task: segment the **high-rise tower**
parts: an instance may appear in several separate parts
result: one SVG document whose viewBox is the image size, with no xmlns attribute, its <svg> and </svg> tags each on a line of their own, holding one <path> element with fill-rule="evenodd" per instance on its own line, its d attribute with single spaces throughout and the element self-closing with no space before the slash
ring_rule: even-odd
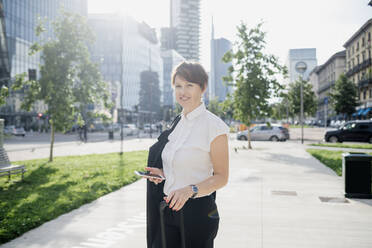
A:
<svg viewBox="0 0 372 248">
<path fill-rule="evenodd" d="M 171 0 L 170 9 L 170 27 L 174 35 L 174 49 L 181 55 L 188 60 L 199 61 L 199 54 L 200 32 L 200 0 Z"/>
</svg>

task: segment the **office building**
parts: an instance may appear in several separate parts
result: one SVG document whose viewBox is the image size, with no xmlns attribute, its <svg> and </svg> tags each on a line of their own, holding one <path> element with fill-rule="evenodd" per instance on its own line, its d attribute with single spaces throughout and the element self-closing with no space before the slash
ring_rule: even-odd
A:
<svg viewBox="0 0 372 248">
<path fill-rule="evenodd" d="M 167 37 L 172 37 L 173 41 L 169 42 L 175 47 L 171 47 L 187 60 L 199 61 L 200 31 L 200 0 L 171 0 L 170 5 L 171 10 L 170 13 L 170 32 L 174 33 Z"/>
<path fill-rule="evenodd" d="M 341 51 L 336 53 L 332 56 L 321 66 L 317 67 L 316 73 L 318 77 L 317 97 L 318 101 L 317 115 L 317 119 L 322 121 L 324 123 L 325 118 L 330 119 L 336 119 L 336 114 L 332 106 L 329 101 L 329 95 L 332 91 L 336 81 L 340 76 L 341 74 L 345 73 L 345 63 L 346 51 Z"/>
<path fill-rule="evenodd" d="M 214 39 L 214 34 L 213 19 L 212 22 L 212 29 L 211 50 L 211 64 L 209 80 L 209 100 L 216 99 L 220 102 L 224 101 L 226 98 L 228 93 L 232 93 L 232 87 L 225 84 L 227 83 L 223 81 L 223 77 L 228 75 L 228 69 L 231 65 L 231 63 L 226 63 L 222 61 L 223 55 L 233 47 L 230 41 L 224 38 Z"/>
<path fill-rule="evenodd" d="M 366 23 L 359 28 L 346 42 L 344 46 L 346 50 L 346 74 L 347 78 L 357 85 L 359 93 L 359 105 L 357 109 L 357 118 L 363 118 L 372 117 L 372 68 L 371 55 L 372 51 L 371 45 L 372 19 L 369 19 Z"/>
<path fill-rule="evenodd" d="M 296 71 L 295 67 L 298 62 L 303 62 L 306 64 L 307 68 L 303 76 L 304 79 L 307 80 L 311 71 L 317 66 L 316 49 L 314 48 L 304 48 L 300 49 L 289 49 L 286 65 L 288 69 L 288 78 L 287 83 L 290 83 L 296 81 L 300 78 L 300 74 Z"/>
<path fill-rule="evenodd" d="M 117 108 L 121 108 L 121 100 L 123 101 L 123 108 L 126 113 L 126 121 L 131 122 L 131 116 L 138 108 L 140 97 L 139 99 L 141 73 L 145 71 L 151 71 L 156 72 L 159 77 L 160 89 L 163 89 L 163 64 L 161 56 L 160 45 L 156 36 L 155 30 L 145 23 L 140 23 L 131 17 L 127 16 L 122 17 L 118 15 L 110 14 L 95 14 L 89 16 L 88 22 L 92 29 L 96 35 L 96 41 L 91 50 L 93 60 L 100 63 L 101 73 L 105 81 L 110 83 L 112 96 Z M 123 94 L 120 100 L 121 90 L 121 81 L 123 85 Z"/>
<path fill-rule="evenodd" d="M 87 0 L 47 0 L 18 1 L 12 0 L 1 0 L 1 32 L 0 36 L 1 54 L 0 62 L 6 66 L 1 69 L 2 84 L 10 85 L 13 78 L 18 74 L 27 72 L 31 77 L 39 78 L 40 53 L 29 57 L 29 50 L 31 45 L 36 42 L 42 42 L 42 38 L 36 36 L 35 29 L 38 23 L 38 18 L 46 18 L 44 37 L 53 37 L 52 28 L 52 21 L 54 21 L 62 8 L 66 11 L 77 13 L 84 16 L 87 16 Z M 5 125 L 13 124 L 14 125 L 22 125 L 28 130 L 35 120 L 38 112 L 42 112 L 46 110 L 46 106 L 41 103 L 36 104 L 35 108 L 30 112 L 26 112 L 20 109 L 21 102 L 21 98 L 20 94 L 11 94 L 6 104 L 0 108 L 0 117 L 5 119 Z M 8 77 L 8 81 L 3 79 Z M 5 37 L 6 45 L 4 42 Z"/>
<path fill-rule="evenodd" d="M 183 57 L 174 50 L 166 50 L 161 53 L 163 61 L 163 81 L 162 98 L 162 105 L 170 108 L 174 108 L 175 100 L 173 96 L 173 91 L 171 83 L 172 78 L 171 77 L 173 69 L 179 64 L 184 61 L 185 61 L 185 58 Z"/>
</svg>

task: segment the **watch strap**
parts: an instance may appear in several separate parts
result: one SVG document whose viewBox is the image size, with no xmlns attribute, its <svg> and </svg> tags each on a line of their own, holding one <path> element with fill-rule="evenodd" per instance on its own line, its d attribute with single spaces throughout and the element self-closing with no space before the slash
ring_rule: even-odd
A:
<svg viewBox="0 0 372 248">
<path fill-rule="evenodd" d="M 194 199 L 198 193 L 198 187 L 195 185 L 190 185 L 193 192 L 192 196 L 189 198 Z"/>
</svg>

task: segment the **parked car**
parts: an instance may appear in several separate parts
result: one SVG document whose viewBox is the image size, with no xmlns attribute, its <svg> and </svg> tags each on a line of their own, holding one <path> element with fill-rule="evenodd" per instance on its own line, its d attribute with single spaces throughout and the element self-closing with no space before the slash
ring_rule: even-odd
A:
<svg viewBox="0 0 372 248">
<path fill-rule="evenodd" d="M 326 132 L 325 135 L 325 141 L 334 143 L 339 142 L 350 141 L 363 142 L 367 142 L 372 143 L 372 121 L 370 120 L 359 121 L 357 120 L 355 121 L 350 121 L 341 126 L 336 130 L 331 130 Z"/>
<path fill-rule="evenodd" d="M 17 127 L 13 125 L 8 125 L 10 126 L 5 126 L 4 129 L 4 134 L 10 134 L 16 136 L 23 136 L 23 138 L 26 134 L 26 133 L 23 127 Z"/>
<path fill-rule="evenodd" d="M 94 123 L 96 124 L 91 124 L 89 130 L 89 131 L 94 132 L 101 132 L 106 130 L 106 128 L 104 124 L 102 123 Z"/>
<path fill-rule="evenodd" d="M 253 141 L 261 140 L 280 141 L 285 141 L 290 138 L 288 129 L 281 126 L 273 125 L 270 126 L 266 125 L 258 125 L 250 129 L 250 134 L 252 142 Z M 246 130 L 237 133 L 237 139 L 240 140 L 248 140 L 248 130 Z"/>
<path fill-rule="evenodd" d="M 139 129 L 134 125 L 136 124 L 123 124 L 123 131 L 125 135 L 137 135 L 139 133 Z"/>
<path fill-rule="evenodd" d="M 155 124 L 148 124 L 144 124 L 144 131 L 145 133 L 149 133 L 150 131 L 150 125 L 151 125 L 152 132 L 156 132 L 157 128 Z"/>
</svg>

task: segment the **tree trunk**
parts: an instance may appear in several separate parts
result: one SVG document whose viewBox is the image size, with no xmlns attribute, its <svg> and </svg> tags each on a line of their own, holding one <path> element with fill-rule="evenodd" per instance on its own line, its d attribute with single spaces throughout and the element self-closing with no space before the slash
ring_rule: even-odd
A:
<svg viewBox="0 0 372 248">
<path fill-rule="evenodd" d="M 50 153 L 49 162 L 52 162 L 53 160 L 53 153 L 54 137 L 54 129 L 55 129 L 54 127 L 53 120 L 50 121 L 51 127 L 51 140 L 50 149 Z"/>
<path fill-rule="evenodd" d="M 248 127 L 248 149 L 252 149 L 251 142 L 251 136 L 250 131 L 250 127 Z"/>
</svg>

